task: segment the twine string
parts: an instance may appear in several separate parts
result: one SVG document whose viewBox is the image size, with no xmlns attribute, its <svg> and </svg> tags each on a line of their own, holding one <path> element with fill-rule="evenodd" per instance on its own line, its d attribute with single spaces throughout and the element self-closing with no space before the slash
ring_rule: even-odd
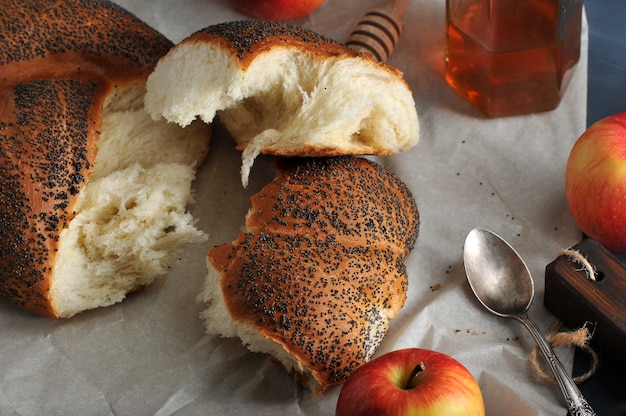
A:
<svg viewBox="0 0 626 416">
<path fill-rule="evenodd" d="M 589 369 L 583 374 L 572 379 L 576 383 L 581 383 L 593 376 L 597 371 L 599 364 L 599 359 L 598 354 L 587 344 L 592 336 L 586 323 L 581 328 L 568 332 L 559 332 L 562 323 L 557 322 L 546 336 L 547 341 L 554 349 L 568 345 L 572 345 L 576 347 L 580 348 L 589 354 L 591 358 L 591 364 Z M 574 249 L 569 248 L 561 250 L 561 255 L 565 255 L 572 261 L 581 265 L 580 270 L 584 271 L 587 277 L 591 281 L 597 281 L 597 273 L 595 268 L 582 253 Z M 534 371 L 541 378 L 555 383 L 556 381 L 552 373 L 548 373 L 542 369 L 537 358 L 539 347 L 535 346 L 531 352 L 529 360 Z"/>
<path fill-rule="evenodd" d="M 557 322 L 550 333 L 545 337 L 554 349 L 568 345 L 573 345 L 585 351 L 591 356 L 592 362 L 589 369 L 583 374 L 572 378 L 575 383 L 580 383 L 586 381 L 596 373 L 599 365 L 599 359 L 598 354 L 587 344 L 592 336 L 586 324 L 580 328 L 570 332 L 558 332 L 561 323 Z M 529 360 L 533 369 L 538 376 L 546 381 L 556 382 L 552 372 L 548 373 L 542 369 L 537 358 L 539 347 L 535 346 L 531 352 Z"/>
<path fill-rule="evenodd" d="M 597 281 L 597 275 L 595 267 L 591 264 L 585 256 L 578 251 L 570 248 L 561 250 L 561 254 L 567 256 L 571 261 L 579 263 L 583 267 L 577 270 L 583 270 L 586 274 L 588 279 L 592 281 Z"/>
</svg>

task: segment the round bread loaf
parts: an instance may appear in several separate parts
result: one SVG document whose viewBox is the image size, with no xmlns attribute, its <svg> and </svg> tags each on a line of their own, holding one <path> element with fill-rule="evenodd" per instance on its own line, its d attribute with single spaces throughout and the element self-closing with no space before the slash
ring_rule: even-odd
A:
<svg viewBox="0 0 626 416">
<path fill-rule="evenodd" d="M 363 158 L 345 157 L 285 159 L 279 162 L 277 178 L 252 197 L 251 208 L 246 219 L 246 228 L 233 243 L 213 247 L 208 256 L 208 275 L 200 299 L 209 305 L 202 315 L 209 334 L 240 338 L 250 350 L 269 354 L 315 394 L 332 385 L 341 383 L 358 367 L 370 359 L 387 332 L 389 321 L 397 315 L 406 300 L 407 276 L 403 260 L 413 247 L 417 237 L 419 222 L 417 206 L 407 186 L 382 166 Z"/>
<path fill-rule="evenodd" d="M 206 239 L 205 235 L 193 226 L 193 220 L 184 207 L 191 199 L 191 182 L 208 149 L 208 129 L 202 122 L 187 129 L 152 120 L 143 108 L 146 80 L 158 61 L 173 46 L 167 39 L 123 9 L 107 1 L 51 0 L 8 1 L 0 0 L 0 201 L 0 295 L 33 312 L 48 317 L 69 317 L 80 311 L 119 302 L 127 293 L 150 283 L 176 259 L 181 244 Z"/>
<path fill-rule="evenodd" d="M 284 23 L 251 20 L 230 22 L 210 26 L 193 34 L 174 47 L 159 63 L 147 82 L 146 108 L 153 118 L 163 118 L 184 125 L 199 117 L 206 122 L 211 122 L 217 114 L 243 151 L 242 179 L 245 186 L 254 158 L 260 153 L 287 156 L 331 156 L 351 154 L 389 155 L 412 148 L 418 142 L 419 126 L 413 95 L 401 72 L 315 32 Z"/>
</svg>

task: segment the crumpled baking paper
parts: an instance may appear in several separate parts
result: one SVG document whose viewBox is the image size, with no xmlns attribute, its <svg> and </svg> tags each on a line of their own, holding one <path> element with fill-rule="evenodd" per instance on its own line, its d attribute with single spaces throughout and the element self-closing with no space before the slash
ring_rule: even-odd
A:
<svg viewBox="0 0 626 416">
<path fill-rule="evenodd" d="M 480 382 L 488 415 L 566 415 L 559 388 L 536 377 L 527 360 L 534 343 L 520 323 L 491 315 L 474 298 L 466 281 L 461 254 L 466 234 L 474 227 L 485 227 L 500 234 L 522 254 L 534 277 L 536 294 L 530 314 L 546 333 L 556 319 L 543 306 L 544 268 L 561 250 L 578 242 L 582 238 L 567 209 L 564 188 L 564 167 L 571 147 L 586 125 L 587 25 L 583 24 L 581 58 L 560 107 L 552 112 L 488 120 L 456 94 L 444 81 L 445 39 L 445 2 L 438 0 L 412 0 L 404 14 L 405 30 L 389 63 L 403 71 L 414 93 L 421 124 L 421 142 L 409 152 L 386 158 L 373 158 L 395 172 L 413 191 L 421 214 L 421 230 L 415 249 L 406 259 L 410 281 L 407 304 L 393 323 L 377 355 L 407 346 L 439 350 L 460 360 Z M 210 238 L 205 244 L 189 247 L 185 255 L 166 277 L 115 306 L 82 313 L 69 320 L 46 320 L 23 311 L 5 301 L 0 302 L 0 415 L 238 415 L 333 415 L 340 388 L 334 388 L 314 398 L 263 355 L 248 352 L 237 339 L 222 339 L 206 336 L 198 316 L 203 307 L 195 301 L 204 280 L 206 252 L 214 245 L 232 241 L 238 234 L 249 206 L 249 197 L 274 177 L 270 157 L 260 157 L 253 168 L 249 188 L 243 189 L 239 179 L 240 156 L 224 129 L 216 125 L 210 153 L 195 182 L 196 202 L 190 209 Z M 246 18 L 234 10 L 227 0 L 155 0 L 151 1 L 119 0 L 120 4 L 176 42 L 210 24 Z M 327 0 L 314 14 L 295 22 L 343 42 L 365 12 L 380 5 L 381 1 Z M 567 368 L 571 368 L 572 350 L 557 351 Z"/>
</svg>

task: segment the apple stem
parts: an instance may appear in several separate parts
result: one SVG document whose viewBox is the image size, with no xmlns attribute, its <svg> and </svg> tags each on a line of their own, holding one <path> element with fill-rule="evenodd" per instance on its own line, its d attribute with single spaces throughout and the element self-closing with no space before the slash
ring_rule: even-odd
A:
<svg viewBox="0 0 626 416">
<path fill-rule="evenodd" d="M 418 376 L 421 372 L 425 370 L 425 366 L 423 362 L 420 362 L 411 372 L 408 379 L 407 384 L 405 389 L 412 389 L 416 385 L 415 381 Z"/>
</svg>

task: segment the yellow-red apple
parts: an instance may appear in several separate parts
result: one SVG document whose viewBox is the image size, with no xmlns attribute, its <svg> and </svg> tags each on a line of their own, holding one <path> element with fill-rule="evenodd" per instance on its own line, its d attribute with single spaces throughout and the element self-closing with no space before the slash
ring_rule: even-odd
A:
<svg viewBox="0 0 626 416">
<path fill-rule="evenodd" d="M 610 116 L 593 124 L 580 136 L 572 148 L 567 162 L 565 175 L 566 193 L 569 208 L 576 223 L 586 235 L 596 240 L 608 249 L 615 252 L 626 252 L 626 112 Z"/>
<path fill-rule="evenodd" d="M 230 0 L 231 3 L 239 10 L 248 15 L 257 19 L 275 21 L 281 21 L 294 19 L 308 15 L 314 10 L 322 4 L 323 0 Z"/>
<path fill-rule="evenodd" d="M 474 377 L 462 364 L 448 355 L 435 351 L 416 348 L 408 348 L 387 353 L 361 366 L 346 380 L 340 392 L 336 409 L 336 416 L 363 416 L 367 415 L 388 416 L 410 415 L 415 416 L 433 416 L 437 415 L 456 416 L 485 416 L 485 411 L 482 393 Z"/>
</svg>

